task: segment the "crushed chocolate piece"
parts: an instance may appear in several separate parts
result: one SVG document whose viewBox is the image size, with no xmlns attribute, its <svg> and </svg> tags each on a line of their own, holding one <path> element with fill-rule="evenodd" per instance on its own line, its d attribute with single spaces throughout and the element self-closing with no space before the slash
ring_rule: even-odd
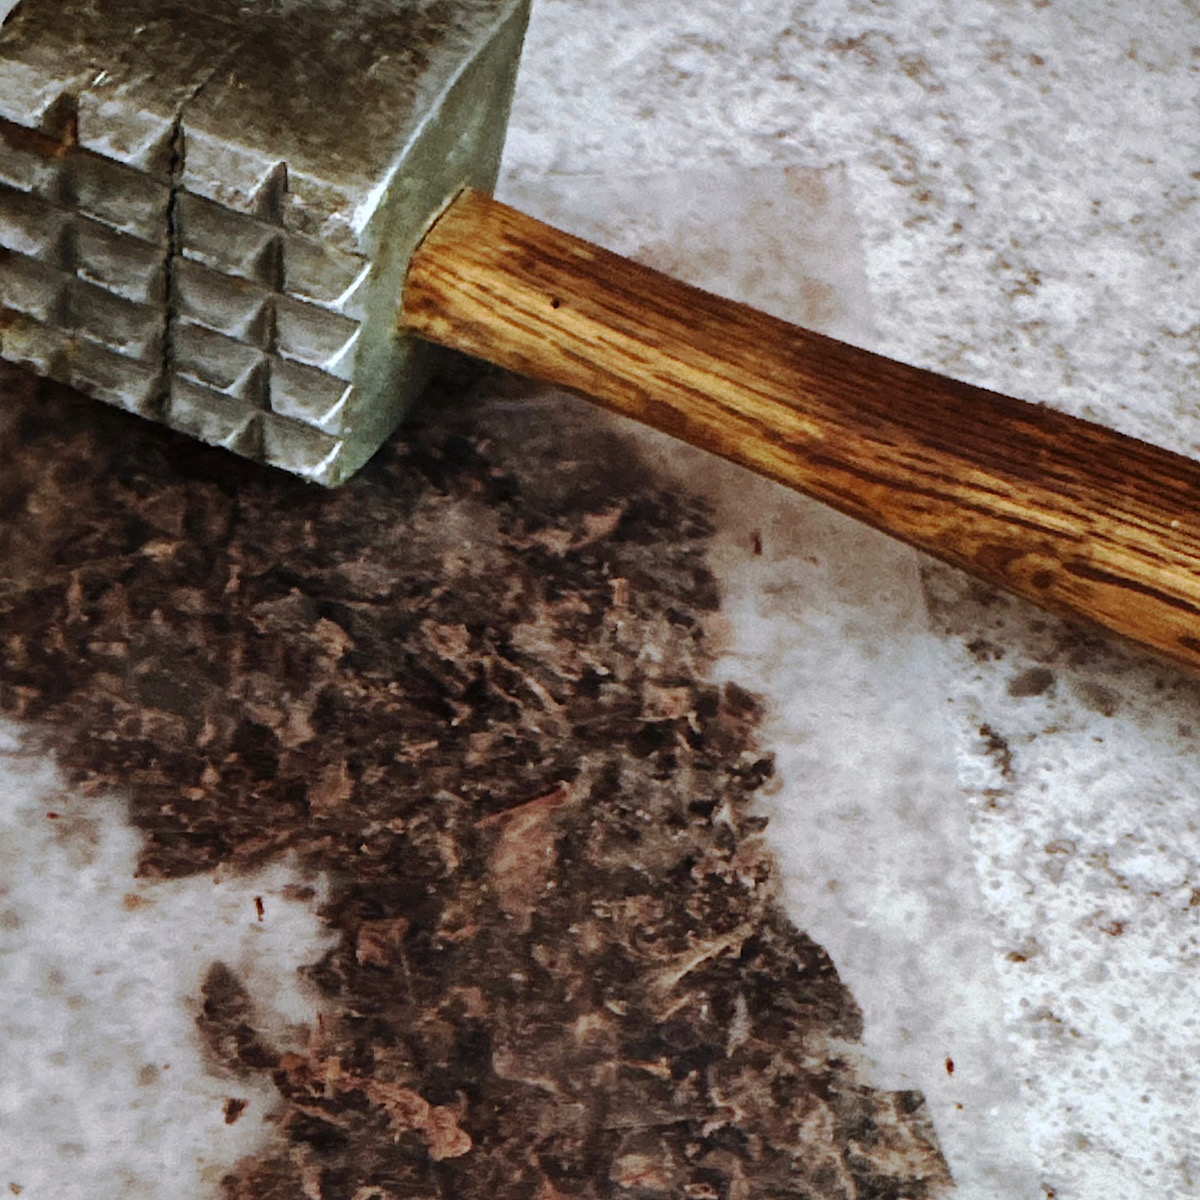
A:
<svg viewBox="0 0 1200 1200">
<path fill-rule="evenodd" d="M 196 1024 L 211 1055 L 222 1066 L 240 1075 L 273 1068 L 278 1064 L 279 1055 L 268 1046 L 252 1025 L 253 1007 L 251 999 L 233 971 L 224 963 L 216 962 L 210 967 L 202 986 L 202 1005 Z"/>
<path fill-rule="evenodd" d="M 774 767 L 756 740 L 760 705 L 746 689 L 712 683 L 705 625 L 719 598 L 704 556 L 712 525 L 701 502 L 661 487 L 609 421 L 558 397 L 458 406 L 412 428 L 341 492 L 318 491 L 78 401 L 67 392 L 7 375 L 0 414 L 0 710 L 42 727 L 77 788 L 123 790 L 144 840 L 140 871 L 147 878 L 253 866 L 285 854 L 332 881 L 323 916 L 339 940 L 308 973 L 322 995 L 322 1023 L 303 1053 L 277 1054 L 255 1026 L 253 999 L 223 963 L 208 970 L 197 1024 L 217 1063 L 237 1076 L 267 1072 L 281 1097 L 277 1141 L 224 1180 L 228 1200 L 486 1197 L 490 1200 L 678 1196 L 699 1200 L 749 1200 L 750 1196 L 920 1199 L 942 1194 L 950 1181 L 919 1094 L 873 1090 L 852 1062 L 862 1018 L 826 954 L 782 913 L 753 798 Z"/>
</svg>

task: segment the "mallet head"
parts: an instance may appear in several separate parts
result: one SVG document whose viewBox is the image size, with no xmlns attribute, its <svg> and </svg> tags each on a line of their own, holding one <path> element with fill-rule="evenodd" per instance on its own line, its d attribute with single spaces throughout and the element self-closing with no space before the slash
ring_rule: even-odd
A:
<svg viewBox="0 0 1200 1200">
<path fill-rule="evenodd" d="M 23 0 L 0 29 L 0 357 L 213 443 L 328 485 L 340 483 L 365 462 L 392 430 L 427 376 L 429 349 L 396 331 L 397 311 L 408 257 L 431 221 L 463 186 L 491 190 L 497 171 L 530 0 L 162 0 Z"/>
</svg>

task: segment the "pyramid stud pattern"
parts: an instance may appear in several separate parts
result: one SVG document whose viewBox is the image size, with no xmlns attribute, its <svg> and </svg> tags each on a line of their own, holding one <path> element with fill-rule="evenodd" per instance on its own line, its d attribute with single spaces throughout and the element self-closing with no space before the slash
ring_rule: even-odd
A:
<svg viewBox="0 0 1200 1200">
<path fill-rule="evenodd" d="M 396 331 L 406 260 L 431 221 L 463 186 L 490 189 L 495 180 L 529 0 L 297 0 L 292 4 L 162 0 L 24 0 L 0 30 L 0 357 L 209 442 L 328 485 L 340 483 L 362 464 L 391 432 L 428 375 L 430 350 Z"/>
</svg>

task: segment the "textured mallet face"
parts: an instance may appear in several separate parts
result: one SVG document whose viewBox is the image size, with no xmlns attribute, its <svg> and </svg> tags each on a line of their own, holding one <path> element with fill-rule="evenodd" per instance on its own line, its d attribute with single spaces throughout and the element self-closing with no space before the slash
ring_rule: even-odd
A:
<svg viewBox="0 0 1200 1200">
<path fill-rule="evenodd" d="M 24 0 L 0 30 L 0 356 L 212 443 L 329 485 L 343 481 L 366 460 L 397 423 L 426 376 L 426 348 L 397 332 L 396 319 L 407 259 L 432 219 L 464 185 L 490 190 L 496 176 L 529 0 Z"/>
</svg>

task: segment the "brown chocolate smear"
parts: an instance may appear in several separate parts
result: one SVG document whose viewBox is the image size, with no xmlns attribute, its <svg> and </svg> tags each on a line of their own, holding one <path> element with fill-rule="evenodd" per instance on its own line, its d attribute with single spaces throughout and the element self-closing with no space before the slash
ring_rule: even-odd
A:
<svg viewBox="0 0 1200 1200">
<path fill-rule="evenodd" d="M 0 397 L 0 709 L 43 730 L 77 788 L 123 791 L 143 837 L 142 875 L 166 877 L 256 865 L 286 853 L 334 881 L 324 917 L 340 940 L 309 972 L 322 994 L 322 1022 L 305 1054 L 279 1054 L 255 1025 L 253 998 L 224 964 L 209 969 L 196 1021 L 216 1063 L 239 1076 L 269 1071 L 281 1098 L 277 1141 L 225 1180 L 228 1198 L 354 1200 L 439 1197 L 535 1200 L 576 1198 L 927 1197 L 943 1193 L 949 1178 L 919 1094 L 871 1089 L 850 1060 L 862 1020 L 827 956 L 781 912 L 753 798 L 773 767 L 755 738 L 760 706 L 747 690 L 712 683 L 705 625 L 719 598 L 704 556 L 712 528 L 703 504 L 659 484 L 610 421 L 560 397 L 469 403 L 420 420 L 347 487 L 331 494 L 239 462 L 10 372 Z"/>
</svg>

